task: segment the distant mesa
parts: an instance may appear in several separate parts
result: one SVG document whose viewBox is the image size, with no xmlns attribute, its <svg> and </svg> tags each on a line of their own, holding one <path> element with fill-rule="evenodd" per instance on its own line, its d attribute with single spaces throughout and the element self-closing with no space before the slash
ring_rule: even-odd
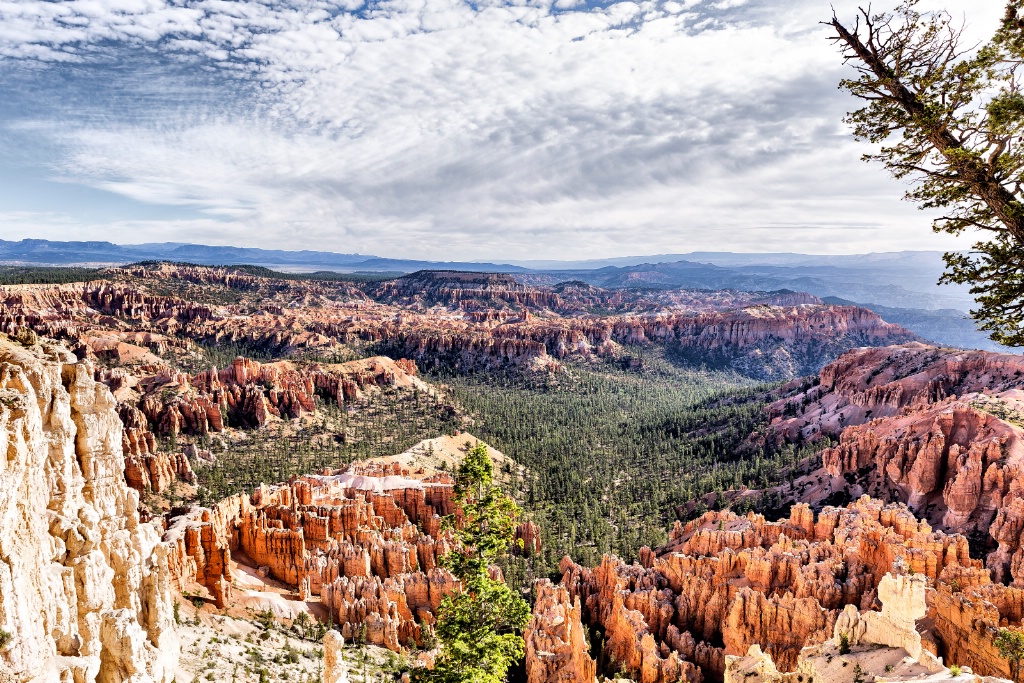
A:
<svg viewBox="0 0 1024 683">
<path fill-rule="evenodd" d="M 519 283 L 546 287 L 574 280 L 607 289 L 782 291 L 805 292 L 820 298 L 835 298 L 872 309 L 888 321 L 903 325 L 923 338 L 958 347 L 1000 350 L 968 317 L 975 302 L 965 286 L 936 286 L 945 266 L 939 252 L 907 252 L 842 256 L 787 254 L 750 254 L 705 252 L 583 261 L 528 261 L 508 263 L 472 262 L 446 262 L 312 251 L 292 251 L 171 243 L 130 245 L 117 245 L 107 242 L 59 242 L 42 240 L 0 241 L 0 263 L 19 265 L 73 265 L 95 267 L 157 261 L 218 266 L 240 264 L 308 274 L 319 273 L 321 279 L 338 278 L 337 273 L 396 275 L 424 270 L 511 273 Z"/>
<path fill-rule="evenodd" d="M 182 346 L 182 353 L 190 353 L 189 345 L 244 341 L 248 348 L 276 356 L 329 352 L 340 345 L 372 345 L 385 355 L 410 359 L 431 368 L 482 369 L 513 368 L 530 371 L 557 371 L 564 361 L 619 358 L 638 348 L 660 345 L 685 362 L 714 369 L 730 369 L 753 378 L 768 380 L 789 379 L 814 372 L 849 349 L 919 340 L 917 335 L 861 307 L 826 305 L 812 295 L 796 292 L 770 292 L 562 288 L 524 284 L 509 275 L 425 270 L 409 276 L 381 281 L 317 280 L 267 277 L 241 269 L 165 264 L 108 268 L 86 283 L 10 286 L 0 289 L 0 328 L 12 333 L 23 326 L 39 334 L 68 341 L 82 352 L 132 358 L 131 339 Z"/>
</svg>

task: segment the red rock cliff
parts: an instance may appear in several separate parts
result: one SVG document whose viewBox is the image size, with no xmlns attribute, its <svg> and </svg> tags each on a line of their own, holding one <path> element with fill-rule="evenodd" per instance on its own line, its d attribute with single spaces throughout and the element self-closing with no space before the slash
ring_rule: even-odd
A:
<svg viewBox="0 0 1024 683">
<path fill-rule="evenodd" d="M 792 493 L 805 500 L 818 500 L 825 496 L 866 493 L 886 500 L 903 502 L 939 529 L 968 534 L 988 555 L 986 563 L 997 581 L 1022 585 L 1024 571 L 1024 357 L 975 351 L 955 351 L 914 344 L 886 349 L 860 349 L 849 352 L 822 370 L 818 384 L 793 385 L 789 394 L 772 405 L 771 438 L 797 441 L 826 435 L 839 438 L 839 444 L 822 452 L 822 469 L 796 481 Z"/>
</svg>

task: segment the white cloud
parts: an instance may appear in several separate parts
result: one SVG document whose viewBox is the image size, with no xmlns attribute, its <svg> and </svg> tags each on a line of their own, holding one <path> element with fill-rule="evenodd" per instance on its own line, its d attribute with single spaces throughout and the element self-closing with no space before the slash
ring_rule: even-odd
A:
<svg viewBox="0 0 1024 683">
<path fill-rule="evenodd" d="M 160 239 L 442 258 L 453 252 L 476 258 L 596 257 L 627 253 L 713 249 L 842 252 L 948 246 L 929 233 L 927 218 L 898 201 L 902 188 L 877 168 L 865 166 L 839 122 L 846 102 L 834 90 L 843 68 L 818 21 L 830 15 L 829 5 L 805 0 L 620 2 L 597 8 L 538 0 L 468 4 L 454 0 L 385 0 L 368 4 L 295 0 L 283 3 L 210 0 L 76 0 L 0 2 L 0 50 L 11 68 L 42 62 L 39 81 L 71 68 L 101 70 L 130 53 L 167 64 L 171 89 L 162 93 L 143 69 L 113 85 L 146 94 L 118 99 L 132 111 L 93 101 L 89 115 L 58 105 L 8 124 L 9 135 L 46 141 L 60 152 L 48 162 L 59 176 L 151 204 L 197 207 L 210 219 L 92 223 L 74 228 L 77 237 L 147 241 Z M 68 235 L 68 216 L 0 214 L 0 237 Z M 217 77 L 214 93 L 191 97 L 190 77 L 175 62 Z M 999 12 L 977 18 L 979 36 Z"/>
</svg>

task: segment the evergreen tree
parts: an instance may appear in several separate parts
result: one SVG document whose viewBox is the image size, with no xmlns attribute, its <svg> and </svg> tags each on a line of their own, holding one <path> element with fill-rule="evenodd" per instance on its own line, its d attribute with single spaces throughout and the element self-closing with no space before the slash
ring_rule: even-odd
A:
<svg viewBox="0 0 1024 683">
<path fill-rule="evenodd" d="M 529 605 L 502 581 L 492 577 L 491 567 L 504 555 L 512 543 L 520 511 L 514 502 L 493 483 L 493 467 L 484 444 L 479 444 L 469 450 L 458 470 L 454 495 L 461 511 L 447 521 L 455 528 L 457 546 L 440 561 L 460 580 L 461 590 L 443 600 L 437 615 L 436 637 L 442 648 L 432 669 L 420 669 L 413 672 L 416 683 L 499 683 L 504 680 L 509 667 L 523 656 L 524 647 L 521 632 L 530 618 Z"/>
<path fill-rule="evenodd" d="M 835 15 L 829 23 L 835 30 L 834 40 L 842 47 L 844 59 L 856 69 L 857 78 L 844 80 L 840 85 L 867 104 L 847 117 L 857 138 L 873 144 L 877 150 L 864 158 L 882 163 L 896 178 L 912 181 L 912 189 L 905 195 L 923 208 L 944 211 L 933 225 L 935 231 L 959 235 L 970 229 L 983 237 L 969 253 L 951 252 L 945 255 L 948 270 L 942 281 L 971 285 L 980 307 L 972 312 L 995 341 L 1012 346 L 1024 346 L 1024 144 L 1024 108 L 1020 64 L 1024 56 L 1024 1 L 1009 0 L 1002 24 L 990 41 L 977 51 L 961 43 L 963 30 L 948 12 L 919 12 L 917 0 L 904 0 L 894 12 L 874 14 L 862 8 L 855 24 L 842 24 Z"/>
<path fill-rule="evenodd" d="M 1020 681 L 1020 674 L 1021 664 L 1024 659 L 1024 632 L 1015 629 L 1005 628 L 1001 628 L 995 638 L 994 643 L 1003 658 L 1007 660 L 1010 665 L 1012 675 L 1015 682 Z"/>
</svg>

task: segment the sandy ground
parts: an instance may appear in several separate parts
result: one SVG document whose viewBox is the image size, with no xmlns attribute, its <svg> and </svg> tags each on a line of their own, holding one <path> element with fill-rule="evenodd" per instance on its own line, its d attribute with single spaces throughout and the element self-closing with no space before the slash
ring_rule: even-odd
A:
<svg viewBox="0 0 1024 683">
<path fill-rule="evenodd" d="M 241 549 L 232 552 L 231 565 L 233 577 L 231 602 L 224 610 L 217 610 L 206 588 L 199 584 L 189 585 L 182 595 L 182 614 L 187 605 L 190 615 L 194 614 L 205 620 L 217 617 L 231 617 L 236 619 L 251 620 L 257 614 L 270 609 L 276 619 L 292 622 L 302 611 L 316 618 L 326 618 L 327 612 L 322 608 L 318 596 L 303 602 L 293 588 L 268 576 L 262 576 L 252 560 Z M 201 605 L 197 611 L 191 601 L 197 599 L 195 603 Z"/>
<path fill-rule="evenodd" d="M 896 683 L 954 683 L 958 681 L 968 682 L 974 680 L 968 669 L 956 677 L 952 676 L 947 672 L 931 672 L 908 655 L 904 649 L 873 645 L 854 646 L 848 654 L 839 654 L 834 646 L 827 644 L 822 647 L 822 654 L 810 659 L 819 678 L 830 683 L 855 683 L 859 673 L 862 679 Z"/>
<path fill-rule="evenodd" d="M 221 683 L 260 683 L 261 675 L 265 681 L 288 681 L 298 683 L 319 683 L 322 675 L 322 644 L 301 639 L 282 624 L 267 632 L 252 622 L 237 618 L 216 616 L 211 618 L 202 618 L 199 626 L 190 621 L 177 627 L 181 645 L 181 656 L 175 679 L 176 683 L 200 683 L 206 681 Z M 401 656 L 376 646 L 346 646 L 342 659 L 348 664 L 348 680 L 352 683 L 382 683 L 400 680 Z"/>
</svg>

